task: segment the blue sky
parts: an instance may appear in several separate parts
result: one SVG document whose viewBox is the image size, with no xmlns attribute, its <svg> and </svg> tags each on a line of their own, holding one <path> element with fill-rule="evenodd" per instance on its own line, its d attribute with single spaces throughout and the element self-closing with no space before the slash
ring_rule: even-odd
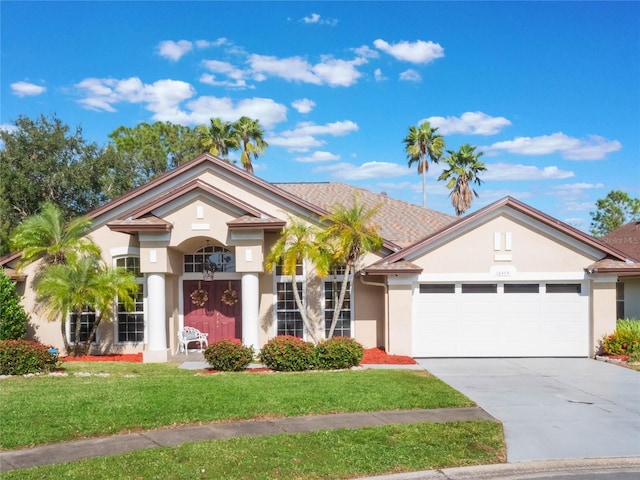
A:
<svg viewBox="0 0 640 480">
<path fill-rule="evenodd" d="M 640 2 L 59 2 L 1 2 L 1 91 L 0 122 L 4 127 L 20 115 L 55 114 L 70 126 L 81 125 L 86 138 L 105 145 L 108 134 L 121 125 L 133 127 L 141 122 L 167 121 L 195 126 L 214 116 L 233 121 L 243 115 L 260 119 L 270 146 L 255 166 L 257 175 L 269 181 L 343 181 L 421 205 L 421 178 L 414 169 L 408 169 L 402 141 L 408 129 L 426 119 L 438 126 L 452 151 L 466 142 L 479 147 L 488 168 L 471 212 L 508 194 L 586 231 L 595 202 L 615 188 L 640 195 Z M 453 214 L 445 184 L 436 180 L 442 167 L 433 165 L 428 176 L 427 207 Z"/>
</svg>

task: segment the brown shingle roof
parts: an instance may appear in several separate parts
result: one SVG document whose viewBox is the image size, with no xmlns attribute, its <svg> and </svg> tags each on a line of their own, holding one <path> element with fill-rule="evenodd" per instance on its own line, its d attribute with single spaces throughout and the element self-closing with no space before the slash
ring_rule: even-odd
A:
<svg viewBox="0 0 640 480">
<path fill-rule="evenodd" d="M 400 200 L 340 182 L 329 183 L 278 183 L 274 185 L 308 202 L 328 210 L 334 205 L 340 203 L 348 205 L 355 194 L 369 208 L 381 206 L 372 220 L 381 227 L 379 232 L 382 237 L 402 247 L 409 245 L 441 229 L 455 221 L 455 217 Z"/>
<path fill-rule="evenodd" d="M 640 261 L 640 221 L 632 221 L 599 239 L 603 242 L 626 254 L 631 259 L 635 261 Z"/>
</svg>

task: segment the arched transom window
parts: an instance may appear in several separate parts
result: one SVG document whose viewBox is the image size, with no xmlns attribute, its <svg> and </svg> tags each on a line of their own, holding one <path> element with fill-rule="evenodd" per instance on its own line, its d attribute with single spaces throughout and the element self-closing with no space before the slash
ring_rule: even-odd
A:
<svg viewBox="0 0 640 480">
<path fill-rule="evenodd" d="M 212 265 L 215 272 L 235 272 L 235 254 L 224 247 L 208 245 L 198 250 L 194 253 L 184 255 L 184 273 L 190 273 L 195 272 L 199 273 L 203 272 L 203 267 L 207 261 L 211 267 Z"/>
</svg>

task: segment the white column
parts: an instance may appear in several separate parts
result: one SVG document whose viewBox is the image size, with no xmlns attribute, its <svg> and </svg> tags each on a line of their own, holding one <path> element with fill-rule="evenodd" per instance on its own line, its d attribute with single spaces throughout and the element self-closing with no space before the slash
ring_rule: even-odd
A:
<svg viewBox="0 0 640 480">
<path fill-rule="evenodd" d="M 166 313 L 165 290 L 165 274 L 161 273 L 149 273 L 147 277 L 147 284 L 148 294 L 147 298 L 148 314 L 148 347 L 143 356 L 144 362 L 166 362 L 168 359 L 168 354 L 166 332 Z"/>
<path fill-rule="evenodd" d="M 257 273 L 242 273 L 242 278 L 241 282 L 242 288 L 242 319 L 243 344 L 249 346 L 253 346 L 256 351 L 260 348 L 259 341 L 259 282 Z"/>
</svg>

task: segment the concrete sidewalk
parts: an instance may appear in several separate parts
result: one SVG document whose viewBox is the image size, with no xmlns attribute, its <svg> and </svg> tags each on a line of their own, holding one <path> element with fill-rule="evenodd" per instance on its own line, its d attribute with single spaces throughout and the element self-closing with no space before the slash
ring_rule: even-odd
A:
<svg viewBox="0 0 640 480">
<path fill-rule="evenodd" d="M 28 449 L 0 452 L 0 472 L 61 463 L 71 462 L 94 457 L 108 456 L 151 448 L 176 446 L 189 442 L 226 439 L 237 437 L 252 437 L 288 433 L 305 433 L 323 430 L 351 429 L 399 424 L 406 424 L 430 422 L 440 423 L 457 421 L 496 420 L 477 406 L 476 407 L 435 409 L 318 415 L 298 417 L 277 418 L 269 420 L 252 420 L 161 429 L 46 445 Z"/>
</svg>

